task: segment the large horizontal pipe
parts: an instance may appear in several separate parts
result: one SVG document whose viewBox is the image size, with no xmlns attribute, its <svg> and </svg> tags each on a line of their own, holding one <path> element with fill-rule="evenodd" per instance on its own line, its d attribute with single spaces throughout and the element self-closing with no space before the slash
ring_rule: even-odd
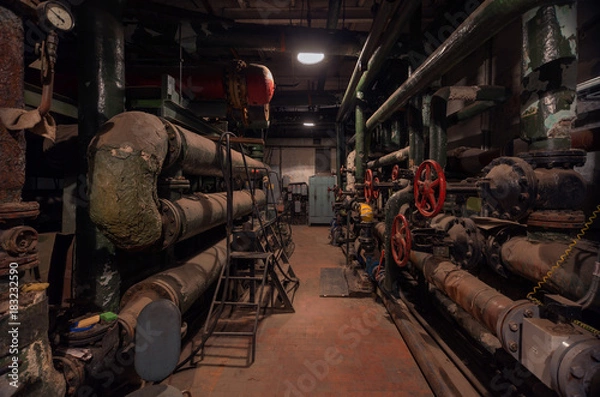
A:
<svg viewBox="0 0 600 397">
<path fill-rule="evenodd" d="M 380 167 L 384 166 L 393 165 L 408 159 L 409 149 L 411 148 L 407 147 L 391 153 L 390 153 L 375 160 L 367 162 L 367 168 L 371 169 Z"/>
<path fill-rule="evenodd" d="M 386 120 L 395 112 L 407 103 L 409 99 L 427 87 L 431 82 L 436 80 L 464 59 L 488 40 L 499 32 L 506 26 L 525 12 L 535 7 L 555 4 L 557 0 L 487 0 L 472 13 L 451 35 L 448 39 L 429 56 L 415 71 L 382 105 L 367 121 L 367 129 L 371 130 Z"/>
<path fill-rule="evenodd" d="M 130 250 L 139 250 L 152 246 L 162 237 L 162 222 L 157 193 L 157 185 L 158 177 L 162 170 L 171 167 L 181 167 L 186 174 L 217 176 L 221 176 L 221 158 L 217 143 L 179 127 L 174 126 L 155 116 L 141 112 L 128 112 L 117 115 L 108 121 L 90 143 L 89 152 L 89 204 L 91 220 L 118 246 Z M 243 171 L 243 158 L 241 153 L 233 152 L 232 156 L 233 170 L 239 172 Z M 262 163 L 247 157 L 246 161 L 249 167 L 266 168 Z"/>
<path fill-rule="evenodd" d="M 504 311 L 515 305 L 515 302 L 483 282 L 473 275 L 450 262 L 437 260 L 430 254 L 420 252 L 412 250 L 411 255 L 411 261 L 418 269 L 422 271 L 426 279 L 449 297 L 489 330 L 496 335 L 497 325 Z"/>
<path fill-rule="evenodd" d="M 184 314 L 206 291 L 217 279 L 227 259 L 227 241 L 223 240 L 178 266 L 156 274 L 130 287 L 123 296 L 121 300 L 121 309 L 119 315 L 119 322 L 126 332 L 128 341 L 132 341 L 138 317 L 143 308 L 152 302 L 161 299 L 167 299 L 175 303 Z"/>
<path fill-rule="evenodd" d="M 541 281 L 568 248 L 568 244 L 561 242 L 547 242 L 543 243 L 530 241 L 525 237 L 514 237 L 502 245 L 501 252 L 502 263 L 509 271 L 535 282 Z M 584 240 L 580 240 L 564 263 L 559 267 L 545 283 L 544 287 L 574 300 L 582 298 L 588 290 L 592 280 L 598 249 L 588 244 Z"/>
<path fill-rule="evenodd" d="M 198 193 L 193 195 L 183 197 L 172 203 L 161 199 L 163 216 L 170 211 L 167 217 L 176 220 L 173 224 L 173 229 L 168 230 L 174 234 L 165 237 L 163 244 L 163 248 L 196 235 L 217 226 L 225 223 L 227 219 L 227 193 L 204 194 Z M 254 204 L 261 206 L 265 204 L 266 196 L 262 190 L 255 191 L 254 199 L 249 191 L 233 191 L 233 219 L 248 215 L 252 212 Z"/>
</svg>

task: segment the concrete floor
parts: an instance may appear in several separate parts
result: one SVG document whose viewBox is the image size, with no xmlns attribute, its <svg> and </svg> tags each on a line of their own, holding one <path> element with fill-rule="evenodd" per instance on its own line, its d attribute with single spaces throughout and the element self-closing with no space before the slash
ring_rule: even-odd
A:
<svg viewBox="0 0 600 397">
<path fill-rule="evenodd" d="M 343 266 L 345 262 L 341 249 L 328 244 L 328 226 L 294 226 L 293 231 L 296 250 L 290 262 L 301 283 L 294 300 L 295 314 L 271 314 L 262 320 L 259 327 L 255 362 L 249 368 L 240 367 L 240 360 L 230 357 L 244 353 L 243 345 L 246 341 L 237 342 L 237 348 L 225 353 L 235 339 L 220 337 L 218 341 L 212 341 L 206 349 L 207 358 L 194 369 L 182 371 L 170 377 L 165 383 L 190 392 L 192 396 L 302 396 L 431 396 L 432 392 L 383 306 L 372 298 L 319 298 L 319 276 L 321 267 Z"/>
</svg>

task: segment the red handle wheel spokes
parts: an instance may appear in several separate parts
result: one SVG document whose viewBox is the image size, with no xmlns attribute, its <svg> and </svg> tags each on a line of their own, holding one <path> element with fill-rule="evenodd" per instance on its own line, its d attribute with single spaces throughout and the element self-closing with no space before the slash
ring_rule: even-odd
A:
<svg viewBox="0 0 600 397">
<path fill-rule="evenodd" d="M 392 170 L 391 177 L 392 181 L 397 181 L 400 173 L 400 167 L 397 165 L 395 165 Z"/>
<path fill-rule="evenodd" d="M 379 182 L 379 178 L 377 177 L 374 178 L 374 182 L 371 186 L 372 194 L 373 199 L 377 200 L 379 196 L 379 185 L 378 187 Z"/>
<path fill-rule="evenodd" d="M 365 198 L 367 203 L 370 203 L 371 197 L 373 197 L 373 177 L 372 170 L 368 169 L 365 174 L 364 187 L 364 196 Z"/>
<path fill-rule="evenodd" d="M 446 182 L 443 170 L 439 163 L 433 160 L 425 160 L 419 167 L 415 175 L 414 184 L 414 190 L 415 204 L 420 213 L 426 217 L 432 217 L 438 214 L 442 209 L 446 196 Z"/>
<path fill-rule="evenodd" d="M 405 266 L 408 262 L 412 243 L 411 238 L 408 221 L 402 214 L 398 214 L 395 218 L 393 222 L 391 234 L 391 245 L 392 255 L 397 265 L 401 267 Z"/>
</svg>

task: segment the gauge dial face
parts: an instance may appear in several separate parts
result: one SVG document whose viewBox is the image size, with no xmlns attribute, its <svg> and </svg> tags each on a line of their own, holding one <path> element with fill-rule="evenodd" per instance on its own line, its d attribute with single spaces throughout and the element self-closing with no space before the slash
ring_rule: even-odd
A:
<svg viewBox="0 0 600 397">
<path fill-rule="evenodd" d="M 74 26 L 74 21 L 73 16 L 68 8 L 62 4 L 57 2 L 50 1 L 42 4 L 42 12 L 40 16 L 43 22 L 51 28 L 63 31 L 70 31 Z"/>
</svg>

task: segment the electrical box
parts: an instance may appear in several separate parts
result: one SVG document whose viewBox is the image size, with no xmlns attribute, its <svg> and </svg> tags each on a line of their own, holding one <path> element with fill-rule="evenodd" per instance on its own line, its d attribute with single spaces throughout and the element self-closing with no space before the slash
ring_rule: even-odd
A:
<svg viewBox="0 0 600 397">
<path fill-rule="evenodd" d="M 334 216 L 333 205 L 335 198 L 334 188 L 336 184 L 336 177 L 329 175 L 326 176 L 314 175 L 309 178 L 309 225 L 316 224 L 329 224 Z"/>
</svg>

